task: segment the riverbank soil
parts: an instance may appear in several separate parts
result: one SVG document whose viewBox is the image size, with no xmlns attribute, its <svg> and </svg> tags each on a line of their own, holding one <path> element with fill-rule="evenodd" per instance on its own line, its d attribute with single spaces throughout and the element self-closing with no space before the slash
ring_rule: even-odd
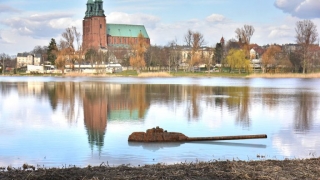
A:
<svg viewBox="0 0 320 180">
<path fill-rule="evenodd" d="M 294 160 L 283 160 L 243 161 L 215 161 L 209 162 L 183 163 L 172 165 L 166 165 L 162 164 L 139 166 L 140 167 L 122 166 L 112 167 L 104 163 L 96 167 L 89 166 L 85 168 L 79 168 L 75 167 L 67 168 L 55 168 L 45 169 L 39 168 L 35 170 L 31 169 L 21 170 L 13 169 L 0 172 L 0 179 L 81 179 L 93 180 L 112 179 L 199 179 L 203 180 L 206 179 L 210 180 L 215 179 L 219 180 L 226 179 L 258 179 L 262 180 L 277 179 L 282 180 L 291 179 L 289 180 L 295 179 L 320 180 L 320 158 L 310 158 L 312 159 Z"/>
</svg>

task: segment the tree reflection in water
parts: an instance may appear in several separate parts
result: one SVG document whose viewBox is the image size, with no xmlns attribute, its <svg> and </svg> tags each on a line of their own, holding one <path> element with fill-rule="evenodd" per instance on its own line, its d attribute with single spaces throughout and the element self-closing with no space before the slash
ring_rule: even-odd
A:
<svg viewBox="0 0 320 180">
<path fill-rule="evenodd" d="M 67 119 L 70 124 L 76 124 L 80 113 L 79 108 L 76 108 L 76 104 L 75 103 L 77 95 L 78 97 L 79 92 L 77 87 L 80 83 L 68 82 L 52 82 L 48 83 L 45 83 L 44 88 L 47 91 L 50 103 L 53 110 L 57 108 L 58 104 L 61 104 L 63 111 L 64 109 L 66 119 Z"/>
<path fill-rule="evenodd" d="M 250 88 L 248 87 L 225 87 L 224 92 L 226 92 L 227 95 L 231 97 L 227 98 L 227 105 L 231 112 L 232 111 L 237 111 L 236 116 L 236 123 L 240 125 L 245 128 L 249 128 L 251 125 L 249 110 L 250 106 Z"/>
<path fill-rule="evenodd" d="M 298 131 L 304 132 L 310 130 L 310 129 L 312 126 L 313 121 L 314 117 L 314 110 L 317 109 L 318 104 L 317 104 L 315 100 L 314 101 L 315 94 L 305 91 L 303 92 L 299 93 L 297 97 L 297 103 L 295 106 L 295 121 L 295 129 Z"/>
<path fill-rule="evenodd" d="M 63 112 L 69 124 L 76 124 L 81 114 L 81 108 L 83 108 L 85 128 L 87 129 L 89 142 L 92 148 L 96 145 L 100 150 L 103 145 L 107 126 L 107 121 L 128 121 L 135 120 L 144 121 L 145 116 L 151 105 L 158 103 L 166 106 L 174 111 L 177 108 L 184 108 L 184 115 L 188 121 L 200 119 L 205 109 L 212 109 L 212 111 L 225 113 L 225 108 L 234 116 L 236 124 L 245 128 L 250 128 L 251 124 L 250 114 L 254 109 L 251 108 L 251 103 L 257 103 L 268 107 L 268 109 L 274 111 L 285 106 L 289 106 L 289 108 L 295 108 L 294 115 L 295 131 L 308 131 L 312 126 L 313 121 L 318 104 L 317 94 L 304 90 L 300 92 L 296 92 L 288 91 L 284 93 L 282 89 L 270 88 L 254 88 L 245 86 L 241 87 L 226 86 L 219 87 L 209 86 L 165 84 L 114 84 L 95 82 L 43 82 L 37 83 L 25 82 L 15 84 L 5 83 L 0 83 L 1 94 L 5 95 L 10 92 L 10 89 L 18 89 L 19 95 L 33 95 L 41 98 L 45 97 L 48 98 L 54 112 L 58 107 L 63 109 Z M 295 102 L 288 104 L 286 102 Z M 257 100 L 262 102 L 256 102 Z"/>
</svg>

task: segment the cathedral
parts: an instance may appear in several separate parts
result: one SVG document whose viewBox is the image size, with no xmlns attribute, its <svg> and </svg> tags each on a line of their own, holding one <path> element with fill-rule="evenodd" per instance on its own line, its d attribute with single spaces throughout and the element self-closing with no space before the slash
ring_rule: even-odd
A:
<svg viewBox="0 0 320 180">
<path fill-rule="evenodd" d="M 103 0 L 88 0 L 86 6 L 87 4 L 87 8 L 83 22 L 83 48 L 85 51 L 91 48 L 98 49 L 105 49 L 109 47 L 123 48 L 127 48 L 131 45 L 137 43 L 139 33 L 141 33 L 144 37 L 147 43 L 150 44 L 150 39 L 144 25 L 119 24 L 113 24 L 107 23 L 106 17 L 104 13 L 103 6 Z"/>
</svg>

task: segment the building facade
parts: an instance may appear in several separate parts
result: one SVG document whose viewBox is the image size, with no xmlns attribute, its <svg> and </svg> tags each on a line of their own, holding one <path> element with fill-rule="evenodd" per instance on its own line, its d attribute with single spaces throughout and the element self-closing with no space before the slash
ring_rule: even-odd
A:
<svg viewBox="0 0 320 180">
<path fill-rule="evenodd" d="M 130 47 L 130 45 L 137 43 L 138 35 L 141 33 L 144 37 L 147 43 L 150 44 L 150 39 L 144 25 L 115 24 L 108 24 L 103 8 L 103 0 L 88 0 L 86 6 L 87 4 L 87 9 L 85 13 L 85 16 L 83 20 L 83 49 L 86 51 L 91 48 L 96 49 L 105 49 L 109 46 L 118 47 Z"/>
<path fill-rule="evenodd" d="M 18 53 L 17 56 L 17 68 L 24 67 L 26 67 L 28 65 L 40 65 L 41 63 L 41 54 L 37 54 L 23 53 Z"/>
</svg>

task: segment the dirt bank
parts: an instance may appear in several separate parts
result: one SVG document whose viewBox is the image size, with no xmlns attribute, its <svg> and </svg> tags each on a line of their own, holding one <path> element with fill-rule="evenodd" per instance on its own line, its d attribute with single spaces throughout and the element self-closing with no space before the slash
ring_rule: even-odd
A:
<svg viewBox="0 0 320 180">
<path fill-rule="evenodd" d="M 76 168 L 78 167 L 66 168 L 57 168 L 43 169 L 39 168 L 35 170 L 22 170 L 23 168 L 19 170 L 15 169 L 7 171 L 8 170 L 0 172 L 0 179 L 81 179 L 89 179 L 93 180 L 108 179 L 202 179 L 220 179 L 265 179 L 263 180 L 272 179 L 303 179 L 320 180 L 320 158 L 310 158 L 312 159 L 296 160 L 284 160 L 244 161 L 220 161 L 208 162 L 186 163 L 171 165 L 155 164 L 157 165 L 147 165 L 139 167 L 122 166 L 112 167 L 104 163 L 96 167 Z"/>
</svg>

